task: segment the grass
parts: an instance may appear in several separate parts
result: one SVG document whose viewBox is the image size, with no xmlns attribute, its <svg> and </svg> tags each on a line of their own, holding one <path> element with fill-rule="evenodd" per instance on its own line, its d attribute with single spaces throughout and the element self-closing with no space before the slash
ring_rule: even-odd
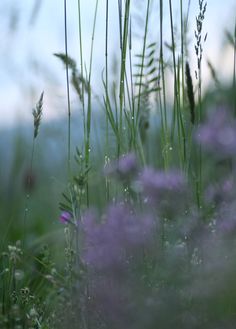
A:
<svg viewBox="0 0 236 329">
<path fill-rule="evenodd" d="M 233 328 L 236 322 L 235 311 L 235 177 L 236 128 L 235 109 L 235 31 L 226 33 L 232 48 L 232 86 L 223 88 L 220 83 L 215 83 L 215 91 L 203 90 L 203 78 L 204 44 L 207 40 L 204 24 L 208 14 L 206 1 L 198 0 L 199 11 L 196 15 L 195 46 L 188 45 L 190 0 L 185 8 L 182 0 L 179 1 L 179 19 L 174 16 L 172 2 L 148 0 L 136 5 L 129 0 L 117 1 L 119 33 L 119 48 L 114 75 L 109 67 L 113 59 L 109 51 L 111 34 L 109 1 L 104 2 L 104 70 L 101 74 L 102 94 L 98 96 L 92 79 L 94 70 L 94 52 L 99 1 L 94 2 L 89 55 L 85 57 L 83 27 L 83 14 L 80 0 L 76 9 L 78 17 L 78 59 L 71 58 L 68 49 L 68 2 L 64 0 L 64 53 L 55 53 L 55 60 L 60 60 L 65 65 L 67 102 L 67 132 L 61 137 L 64 147 L 57 145 L 55 153 L 46 150 L 44 123 L 41 119 L 43 112 L 43 92 L 33 111 L 32 139 L 25 137 L 29 157 L 24 186 L 20 181 L 15 191 L 7 191 L 8 182 L 2 178 L 1 214 L 9 223 L 3 231 L 3 240 L 1 244 L 0 277 L 0 328 L 7 328 L 68 328 L 73 329 L 168 328 Z M 25 166 L 22 153 L 17 144 L 10 176 L 14 181 L 21 175 Z M 81 111 L 78 122 L 72 115 L 71 90 L 76 94 Z M 151 31 L 152 19 L 158 17 L 159 32 L 154 36 Z M 209 61 L 209 68 L 214 80 L 219 82 L 214 68 Z M 95 112 L 95 98 L 99 99 L 100 113 Z M 192 61 L 194 57 L 197 64 L 194 78 Z M 51 140 L 56 142 L 60 135 L 52 136 Z M 46 168 L 53 158 L 51 170 Z M 168 8 L 168 15 L 164 16 L 164 8 Z M 79 140 L 73 134 L 79 130 Z M 58 223 L 52 222 L 51 218 L 58 218 Z M 57 167 L 56 156 L 60 158 Z M 52 187 L 51 172 L 54 178 Z"/>
</svg>

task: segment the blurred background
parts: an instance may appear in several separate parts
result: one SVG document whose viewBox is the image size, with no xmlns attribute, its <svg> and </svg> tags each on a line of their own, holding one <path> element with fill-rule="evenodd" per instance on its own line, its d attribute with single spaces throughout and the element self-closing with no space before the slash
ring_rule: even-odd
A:
<svg viewBox="0 0 236 329">
<path fill-rule="evenodd" d="M 56 119 L 66 113 L 66 103 L 65 74 L 61 62 L 52 54 L 64 51 L 64 8 L 63 1 L 49 0 L 25 0 L 20 2 L 15 0 L 0 0 L 0 39 L 1 43 L 0 56 L 0 68 L 1 76 L 0 81 L 1 113 L 5 113 L 0 120 L 0 126 L 4 127 L 31 120 L 31 109 L 41 91 L 45 90 L 45 99 L 44 120 Z M 226 79 L 232 71 L 233 60 L 229 45 L 227 47 L 225 34 L 226 30 L 233 32 L 235 21 L 236 4 L 235 0 L 208 0 L 206 16 L 204 23 L 203 32 L 208 34 L 207 41 L 204 45 L 204 56 L 203 65 L 208 58 L 219 73 Z M 99 0 L 94 49 L 93 84 L 97 94 L 102 91 L 101 72 L 104 67 L 105 39 L 105 0 Z M 68 54 L 79 62 L 78 19 L 78 0 L 70 0 L 67 5 L 68 23 Z M 95 7 L 95 0 L 82 1 L 81 1 L 83 44 L 86 65 L 89 58 L 93 18 Z M 111 65 L 117 50 L 119 43 L 118 10 L 117 1 L 110 1 L 109 9 L 110 13 L 109 52 Z M 194 31 L 196 27 L 195 17 L 198 13 L 198 0 L 186 0 L 182 2 L 186 13 L 190 2 L 189 22 L 189 50 L 193 63 L 193 69 L 196 65 L 194 55 Z M 152 38 L 158 40 L 158 31 L 157 27 L 159 11 L 158 6 L 158 0 L 153 4 L 152 20 L 153 29 L 149 32 Z M 165 42 L 170 43 L 171 38 L 169 26 L 169 10 L 167 1 L 164 8 L 164 18 L 166 22 L 165 35 Z M 173 1 L 175 22 L 177 29 L 179 24 L 179 1 Z M 143 0 L 136 0 L 132 10 L 135 16 L 145 3 Z M 205 85 L 209 82 L 209 70 L 203 70 Z M 138 47 L 138 43 L 134 43 L 134 47 Z"/>
<path fill-rule="evenodd" d="M 65 70 L 62 64 L 53 54 L 65 52 L 64 39 L 64 6 L 63 1 L 53 0 L 26 0 L 22 1 L 10 0 L 0 0 L 0 7 L 0 113 L 0 223 L 3 234 L 3 239 L 20 239 L 22 220 L 24 213 L 25 195 L 30 192 L 30 211 L 28 224 L 32 235 L 32 241 L 39 233 L 43 233 L 58 225 L 58 204 L 61 197 L 61 192 L 66 188 L 66 146 L 67 126 L 66 117 L 67 111 Z M 204 48 L 203 63 L 203 78 L 205 91 L 212 83 L 207 61 L 209 60 L 218 73 L 220 79 L 226 84 L 232 82 L 233 52 L 227 37 L 227 31 L 233 34 L 235 23 L 236 4 L 235 0 L 208 0 L 206 16 L 204 22 L 203 33 L 208 35 Z M 94 49 L 94 58 L 92 80 L 93 92 L 99 97 L 102 93 L 102 73 L 105 61 L 105 10 L 106 0 L 99 0 Z M 68 54 L 79 63 L 78 0 L 69 0 L 67 6 L 68 30 Z M 27 191 L 26 183 L 29 172 L 33 126 L 32 109 L 39 98 L 40 94 L 44 90 L 44 107 L 42 124 L 36 147 L 30 191 Z M 83 44 L 85 59 L 85 65 L 88 67 L 95 4 L 95 0 L 81 1 Z M 109 5 L 109 19 L 110 23 L 109 40 L 109 64 L 112 69 L 119 44 L 118 1 L 112 0 Z M 191 68 L 196 69 L 196 61 L 194 49 L 194 33 L 198 11 L 199 1 L 187 1 L 183 1 L 185 13 L 190 8 L 188 21 L 189 25 L 188 36 Z M 82 123 L 80 106 L 76 95 L 72 95 L 72 138 L 75 146 L 80 143 L 82 136 Z M 158 42 L 158 0 L 152 7 L 152 19 L 149 38 Z M 166 0 L 164 9 L 165 31 L 165 42 L 170 43 L 171 38 L 169 26 L 168 5 Z M 177 31 L 180 22 L 179 7 L 179 1 L 173 1 L 175 18 L 175 24 Z M 135 16 L 138 11 L 142 13 L 143 0 L 134 0 L 132 10 Z M 133 52 L 139 51 L 140 44 L 136 39 Z M 94 135 L 99 134 L 99 126 Z"/>
</svg>

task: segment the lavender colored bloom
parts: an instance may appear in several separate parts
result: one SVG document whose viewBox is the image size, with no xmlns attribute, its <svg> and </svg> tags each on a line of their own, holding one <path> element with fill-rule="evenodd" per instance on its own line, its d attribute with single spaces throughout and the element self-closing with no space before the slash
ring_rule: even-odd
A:
<svg viewBox="0 0 236 329">
<path fill-rule="evenodd" d="M 131 209 L 121 205 L 117 205 L 109 208 L 107 213 L 105 222 L 99 223 L 94 215 L 89 214 L 84 216 L 83 229 L 85 233 L 85 242 L 86 246 L 84 254 L 84 258 L 87 263 L 95 268 L 100 270 L 105 269 L 116 270 L 119 268 L 120 272 L 134 256 L 140 248 L 148 246 L 152 240 L 151 238 L 153 234 L 154 222 L 151 217 L 140 218 L 132 213 Z"/>
<path fill-rule="evenodd" d="M 163 171 L 156 171 L 151 168 L 145 168 L 140 176 L 140 181 L 139 181 L 143 195 L 147 198 L 147 202 L 157 206 L 159 210 L 164 211 L 168 208 L 170 211 L 177 206 L 176 211 L 180 204 L 184 202 L 183 194 L 186 190 L 186 181 L 184 176 L 181 172 L 176 170 L 172 170 L 167 172 Z"/>
<path fill-rule="evenodd" d="M 205 200 L 208 202 L 213 203 L 216 205 L 234 200 L 235 196 L 235 184 L 233 176 L 225 179 L 224 180 L 214 184 L 212 184 L 206 189 L 205 196 Z"/>
<path fill-rule="evenodd" d="M 100 224 L 96 215 L 91 212 L 87 213 L 83 218 L 81 229 L 83 230 L 85 247 L 82 253 L 82 257 L 87 265 L 88 269 L 90 301 L 91 314 L 100 314 L 112 328 L 137 328 L 137 300 L 144 302 L 147 291 L 142 290 L 141 270 L 144 260 L 147 261 L 147 254 L 156 254 L 155 235 L 155 221 L 149 216 L 144 217 L 136 215 L 132 209 L 126 205 L 118 204 L 109 208 Z M 139 270 L 135 271 L 138 266 Z"/>
<path fill-rule="evenodd" d="M 108 164 L 105 168 L 105 175 L 110 175 L 115 176 L 120 179 L 122 180 L 126 180 L 130 178 L 136 174 L 138 169 L 137 161 L 136 157 L 134 153 L 130 153 L 120 157 L 118 160 L 112 163 Z"/>
<path fill-rule="evenodd" d="M 71 222 L 69 221 L 73 218 L 72 217 L 71 213 L 67 211 L 63 211 L 60 216 L 59 218 L 61 222 L 61 223 L 65 224 L 69 222 Z"/>
<path fill-rule="evenodd" d="M 223 157 L 234 156 L 236 152 L 236 120 L 232 116 L 229 111 L 223 108 L 211 112 L 208 116 L 207 122 L 199 127 L 196 134 L 196 141 L 202 144 L 203 147 L 215 153 L 219 157 Z"/>
<path fill-rule="evenodd" d="M 177 171 L 167 171 L 169 172 L 161 171 L 155 171 L 154 169 L 150 168 L 145 168 L 141 175 L 141 182 L 144 188 L 148 191 L 152 192 L 152 191 L 156 193 L 156 192 L 164 190 L 177 190 L 183 187 L 185 180 L 181 172 Z"/>
<path fill-rule="evenodd" d="M 137 160 L 135 154 L 131 153 L 126 155 L 125 155 L 119 158 L 118 163 L 118 171 L 122 174 L 124 175 L 131 174 L 137 170 Z"/>
<path fill-rule="evenodd" d="M 235 234 L 236 228 L 236 219 L 234 218 L 232 219 L 226 219 L 219 223 L 218 228 L 219 231 L 224 234 Z"/>
<path fill-rule="evenodd" d="M 217 215 L 217 219 L 216 226 L 218 234 L 222 235 L 223 237 L 226 235 L 228 240 L 229 235 L 231 235 L 235 238 L 236 226 L 236 204 L 235 200 L 231 200 L 231 202 L 226 202 L 221 205 L 218 210 Z"/>
</svg>

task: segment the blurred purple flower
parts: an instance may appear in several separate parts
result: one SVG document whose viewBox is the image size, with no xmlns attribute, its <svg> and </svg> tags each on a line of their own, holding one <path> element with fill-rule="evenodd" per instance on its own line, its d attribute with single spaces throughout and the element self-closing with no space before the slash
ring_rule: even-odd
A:
<svg viewBox="0 0 236 329">
<path fill-rule="evenodd" d="M 226 219 L 219 223 L 218 228 L 219 232 L 225 234 L 235 234 L 236 228 L 236 219 L 234 218 L 232 219 Z"/>
<path fill-rule="evenodd" d="M 233 235 L 233 239 L 235 237 L 236 227 L 236 204 L 235 200 L 230 201 L 232 202 L 227 202 L 222 204 L 219 208 L 217 214 L 217 220 L 216 224 L 217 232 L 228 240 L 229 235 Z"/>
<path fill-rule="evenodd" d="M 82 257 L 88 267 L 87 275 L 89 279 L 90 286 L 89 286 L 91 314 L 100 314 L 112 328 L 137 328 L 137 308 L 140 302 L 144 302 L 149 290 L 143 290 L 142 285 L 143 285 L 141 269 L 149 254 L 156 255 L 157 251 L 156 249 L 155 224 L 154 220 L 149 216 L 136 215 L 132 209 L 126 205 L 118 204 L 110 207 L 107 211 L 103 219 L 99 222 L 97 217 L 93 212 L 88 212 L 83 218 L 82 225 L 85 247 L 82 253 Z"/>
<path fill-rule="evenodd" d="M 154 169 L 146 167 L 143 171 L 140 176 L 140 181 L 139 181 L 141 189 L 144 195 L 148 197 L 150 201 L 160 201 L 171 195 L 184 191 L 186 186 L 186 181 L 184 175 L 180 171 L 174 170 L 166 172 L 164 171 L 155 171 Z"/>
<path fill-rule="evenodd" d="M 134 153 L 130 153 L 120 157 L 119 159 L 107 165 L 106 166 L 104 170 L 106 176 L 107 175 L 115 176 L 121 180 L 125 180 L 129 179 L 137 173 L 138 168 L 137 161 L 136 157 Z"/>
<path fill-rule="evenodd" d="M 203 147 L 213 152 L 220 157 L 234 156 L 236 152 L 236 120 L 232 116 L 230 112 L 224 108 L 220 108 L 215 111 L 211 111 L 205 124 L 202 124 L 197 131 L 196 136 L 196 141 L 202 144 Z"/>
<path fill-rule="evenodd" d="M 67 211 L 63 211 L 60 216 L 59 218 L 61 222 L 61 223 L 65 224 L 71 221 L 72 217 L 71 213 Z"/>
<path fill-rule="evenodd" d="M 235 184 L 233 176 L 225 179 L 224 180 L 214 184 L 212 184 L 206 189 L 205 194 L 205 198 L 206 202 L 214 203 L 215 205 L 219 205 L 219 204 L 232 201 L 235 197 Z"/>
<path fill-rule="evenodd" d="M 153 236 L 154 221 L 148 216 L 141 218 L 133 213 L 129 207 L 121 205 L 117 205 L 109 208 L 104 222 L 99 223 L 94 215 L 90 214 L 85 215 L 83 222 L 83 229 L 85 233 L 85 246 L 84 258 L 86 263 L 98 270 L 109 269 L 122 271 L 130 261 L 140 250 L 140 248 L 147 247 L 152 241 L 151 237 Z"/>
</svg>

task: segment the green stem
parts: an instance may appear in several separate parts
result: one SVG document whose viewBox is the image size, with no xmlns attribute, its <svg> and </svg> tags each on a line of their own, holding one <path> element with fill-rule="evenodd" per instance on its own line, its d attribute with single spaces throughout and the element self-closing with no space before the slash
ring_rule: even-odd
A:
<svg viewBox="0 0 236 329">
<path fill-rule="evenodd" d="M 175 55 L 175 46 L 174 29 L 173 20 L 172 1 L 170 0 L 169 1 L 170 21 L 171 25 L 171 29 L 172 49 L 173 62 L 174 76 L 174 113 L 173 115 L 174 119 L 177 118 L 178 126 L 178 136 L 179 140 L 180 156 L 181 165 L 183 168 L 183 166 L 186 162 L 186 142 L 185 133 L 180 105 L 179 96 L 179 92 L 177 74 L 178 67 L 177 67 Z M 173 124 L 173 132 L 175 128 L 175 124 Z M 174 136 L 174 131 L 173 133 L 173 138 Z"/>
<path fill-rule="evenodd" d="M 68 177 L 70 177 L 71 173 L 71 112 L 70 97 L 70 93 L 69 74 L 69 70 L 68 63 L 66 60 L 66 81 L 67 99 L 68 119 L 68 145 L 67 143 L 68 148 L 67 161 Z M 67 2 L 68 1 L 64 0 L 64 30 L 65 46 L 65 50 L 66 58 L 68 58 L 68 47 L 67 28 Z"/>
<path fill-rule="evenodd" d="M 138 129 L 139 123 L 139 119 L 141 100 L 141 95 L 142 81 L 144 69 L 144 63 L 146 51 L 147 38 L 148 26 L 149 18 L 150 0 L 148 0 L 147 5 L 146 11 L 145 26 L 143 41 L 142 58 L 140 72 L 139 88 L 138 95 L 138 102 L 136 118 L 136 130 Z"/>
<path fill-rule="evenodd" d="M 109 127 L 108 108 L 109 104 L 108 83 L 109 85 L 108 76 L 108 43 L 109 19 L 109 0 L 106 0 L 106 25 L 105 30 L 106 28 L 105 37 L 105 88 L 106 98 L 105 102 L 106 112 L 106 136 L 105 155 L 105 165 L 106 165 L 108 161 L 109 147 L 109 140 L 108 142 L 109 134 Z M 109 195 L 110 186 L 108 177 L 106 176 L 105 180 L 106 190 L 106 198 L 108 202 L 110 198 Z"/>
<path fill-rule="evenodd" d="M 234 38 L 234 56 L 233 73 L 233 87 L 234 103 L 234 113 L 236 117 L 236 19 L 235 21 Z"/>
<path fill-rule="evenodd" d="M 81 5 L 80 0 L 78 0 L 78 11 L 79 29 L 79 36 L 80 54 L 80 71 L 82 81 L 84 81 L 84 77 L 83 60 L 83 51 L 82 36 L 82 32 L 81 13 Z M 82 99 L 82 104 L 83 122 L 84 136 L 84 140 L 86 140 L 85 135 L 86 137 L 86 128 L 85 109 L 85 87 L 83 82 L 82 85 L 82 95 L 81 93 Z"/>
<path fill-rule="evenodd" d="M 124 96 L 124 88 L 125 84 L 124 84 L 126 68 L 126 56 L 127 48 L 128 34 L 129 26 L 130 6 L 130 0 L 126 0 L 125 7 L 125 14 L 124 19 L 123 34 L 121 42 L 121 59 L 120 78 L 119 99 L 119 112 L 120 110 L 119 117 L 119 133 L 121 137 L 122 135 L 123 131 L 123 116 Z M 118 146 L 118 157 L 120 154 L 120 143 Z"/>
<path fill-rule="evenodd" d="M 93 61 L 94 43 L 95 31 L 97 15 L 98 7 L 98 0 L 96 1 L 95 10 L 93 23 L 92 38 L 91 42 L 90 59 L 89 67 L 88 84 L 88 98 L 87 109 L 87 113 L 86 140 L 85 157 L 85 161 L 86 171 L 89 167 L 90 157 L 90 141 L 91 121 L 92 110 L 91 97 L 91 85 L 92 67 Z M 88 181 L 86 185 L 87 193 L 87 206 L 89 206 L 89 194 Z"/>
<path fill-rule="evenodd" d="M 161 76 L 161 89 L 159 93 L 159 102 L 161 118 L 162 141 L 162 150 L 164 164 L 164 168 L 167 169 L 169 165 L 169 135 L 168 128 L 167 115 L 166 96 L 166 92 L 165 71 L 164 63 L 163 46 L 163 0 L 160 0 L 159 4 L 160 6 L 159 10 L 160 12 L 160 44 L 159 65 L 159 69 Z"/>
</svg>

